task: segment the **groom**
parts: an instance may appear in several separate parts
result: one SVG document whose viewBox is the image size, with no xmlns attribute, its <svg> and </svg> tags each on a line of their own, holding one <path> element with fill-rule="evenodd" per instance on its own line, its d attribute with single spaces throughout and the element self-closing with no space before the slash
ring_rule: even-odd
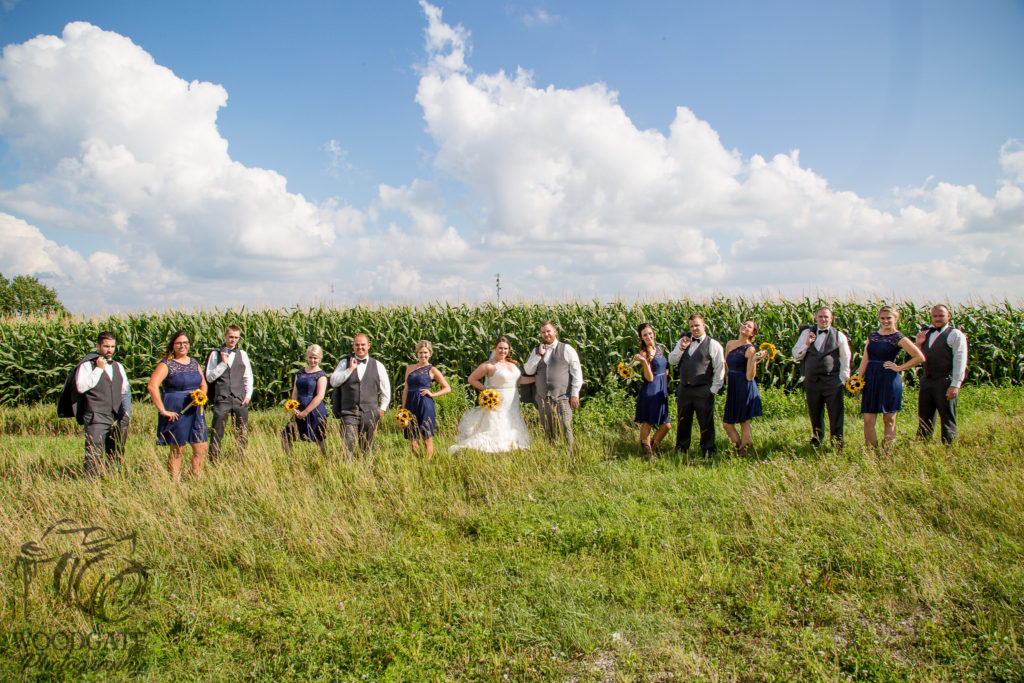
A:
<svg viewBox="0 0 1024 683">
<path fill-rule="evenodd" d="M 546 436 L 552 443 L 560 430 L 571 449 L 574 444 L 572 425 L 572 411 L 580 406 L 579 394 L 584 380 L 578 353 L 573 347 L 558 341 L 556 328 L 551 321 L 545 321 L 540 328 L 541 343 L 531 353 L 524 367 L 524 374 L 536 376 L 534 401 L 539 413 Z"/>
</svg>

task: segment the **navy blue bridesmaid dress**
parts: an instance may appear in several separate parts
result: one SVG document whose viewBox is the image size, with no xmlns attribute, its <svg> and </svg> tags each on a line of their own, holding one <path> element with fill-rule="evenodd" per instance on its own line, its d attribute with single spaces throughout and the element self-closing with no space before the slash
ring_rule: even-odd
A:
<svg viewBox="0 0 1024 683">
<path fill-rule="evenodd" d="M 436 406 L 432 397 L 420 394 L 421 389 L 429 389 L 432 383 L 430 373 L 432 366 L 428 365 L 410 372 L 407 378 L 406 407 L 413 414 L 414 419 L 405 429 L 405 437 L 410 440 L 432 437 L 436 430 Z"/>
<path fill-rule="evenodd" d="M 884 368 L 883 364 L 888 361 L 894 362 L 900 350 L 899 342 L 906 336 L 899 332 L 883 335 L 876 331 L 869 332 L 867 348 L 868 363 L 865 373 L 865 386 L 862 393 L 861 413 L 878 413 L 889 414 L 898 412 L 902 405 L 902 381 L 899 373 Z"/>
<path fill-rule="evenodd" d="M 326 437 L 328 413 L 323 400 L 304 418 L 295 418 L 296 429 L 299 437 L 302 441 L 322 442 Z M 296 374 L 294 382 L 296 391 L 296 400 L 300 403 L 300 410 L 305 410 L 316 395 L 318 380 L 327 375 L 321 368 L 310 374 L 303 369 Z"/>
<path fill-rule="evenodd" d="M 653 380 L 649 382 L 644 378 L 637 395 L 634 422 L 639 423 L 644 423 L 652 425 L 661 425 L 669 422 L 668 388 L 667 379 L 667 359 L 664 354 L 664 349 L 658 345 L 654 357 L 651 361 Z"/>
<path fill-rule="evenodd" d="M 727 392 L 723 418 L 723 423 L 730 424 L 742 423 L 762 415 L 762 406 L 758 388 L 756 381 L 746 379 L 747 359 L 745 355 L 747 349 L 753 347 L 752 343 L 735 347 L 726 357 L 727 373 Z"/>
<path fill-rule="evenodd" d="M 178 413 L 178 419 L 173 422 L 163 416 L 159 416 L 157 428 L 157 444 L 181 446 L 188 444 L 203 443 L 208 440 L 205 417 L 196 406 L 192 405 L 191 392 L 201 388 L 203 378 L 198 361 L 190 358 L 187 363 L 181 363 L 172 359 L 164 359 L 159 362 L 166 364 L 168 373 L 161 386 L 162 393 L 161 397 L 166 411 Z"/>
</svg>

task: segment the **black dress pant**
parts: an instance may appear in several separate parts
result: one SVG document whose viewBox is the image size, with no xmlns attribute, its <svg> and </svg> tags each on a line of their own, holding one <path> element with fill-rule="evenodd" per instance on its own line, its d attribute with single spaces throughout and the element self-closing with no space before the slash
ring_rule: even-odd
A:
<svg viewBox="0 0 1024 683">
<path fill-rule="evenodd" d="M 697 386 L 695 387 L 681 387 L 677 392 L 677 420 L 676 451 L 687 452 L 690 448 L 693 419 L 696 415 L 700 436 L 700 449 L 706 455 L 716 453 L 714 425 L 714 401 L 715 395 L 711 393 L 709 386 Z"/>
<path fill-rule="evenodd" d="M 820 377 L 804 379 L 805 396 L 812 428 L 812 445 L 820 445 L 824 435 L 824 415 L 826 408 L 828 412 L 830 439 L 837 445 L 842 446 L 844 434 L 844 405 L 843 386 L 838 377 Z"/>
<path fill-rule="evenodd" d="M 946 394 L 951 382 L 951 377 L 947 376 L 935 378 L 922 377 L 919 387 L 918 408 L 919 424 L 917 434 L 919 438 L 930 439 L 932 435 L 936 412 L 940 418 L 941 430 L 941 439 L 944 444 L 950 444 L 955 440 L 957 431 L 956 418 L 956 409 L 957 399 L 947 400 Z"/>
</svg>

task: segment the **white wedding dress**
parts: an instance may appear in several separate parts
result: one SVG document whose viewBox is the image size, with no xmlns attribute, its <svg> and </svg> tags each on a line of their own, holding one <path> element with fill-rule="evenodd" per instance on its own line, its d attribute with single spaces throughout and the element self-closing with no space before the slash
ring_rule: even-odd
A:
<svg viewBox="0 0 1024 683">
<path fill-rule="evenodd" d="M 518 387 L 518 381 L 521 375 L 520 370 L 513 364 L 510 370 L 498 364 L 493 375 L 485 379 L 484 384 L 487 388 L 496 390 L 501 398 L 499 406 L 492 410 L 481 407 L 473 408 L 464 415 L 459 424 L 459 434 L 455 444 L 448 449 L 453 453 L 461 449 L 473 449 L 491 453 L 505 452 L 529 446 L 530 440 L 525 422 L 521 414 Z"/>
</svg>

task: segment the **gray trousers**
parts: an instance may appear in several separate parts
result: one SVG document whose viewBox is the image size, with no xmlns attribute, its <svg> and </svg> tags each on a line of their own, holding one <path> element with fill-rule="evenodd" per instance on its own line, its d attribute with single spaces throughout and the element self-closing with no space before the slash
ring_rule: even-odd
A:
<svg viewBox="0 0 1024 683">
<path fill-rule="evenodd" d="M 98 475 L 104 466 L 116 466 L 120 464 L 129 425 L 129 419 L 127 415 L 118 420 L 111 416 L 100 416 L 93 414 L 84 415 L 85 441 L 84 468 L 86 474 L 91 476 Z"/>
<path fill-rule="evenodd" d="M 572 410 L 569 404 L 569 397 L 556 398 L 537 396 L 535 401 L 544 431 L 549 441 L 553 441 L 558 437 L 564 437 L 570 447 L 574 446 L 574 437 L 572 427 Z"/>
<path fill-rule="evenodd" d="M 220 454 L 220 447 L 229 416 L 233 416 L 236 441 L 239 449 L 243 450 L 247 444 L 248 416 L 249 410 L 247 405 L 242 405 L 240 400 L 233 397 L 222 399 L 214 403 L 210 439 L 210 454 L 211 460 Z"/>
<path fill-rule="evenodd" d="M 340 429 L 342 438 L 349 453 L 355 453 L 357 438 L 359 451 L 366 453 L 372 449 L 373 441 L 379 418 L 379 411 L 342 412 L 340 419 Z"/>
</svg>

